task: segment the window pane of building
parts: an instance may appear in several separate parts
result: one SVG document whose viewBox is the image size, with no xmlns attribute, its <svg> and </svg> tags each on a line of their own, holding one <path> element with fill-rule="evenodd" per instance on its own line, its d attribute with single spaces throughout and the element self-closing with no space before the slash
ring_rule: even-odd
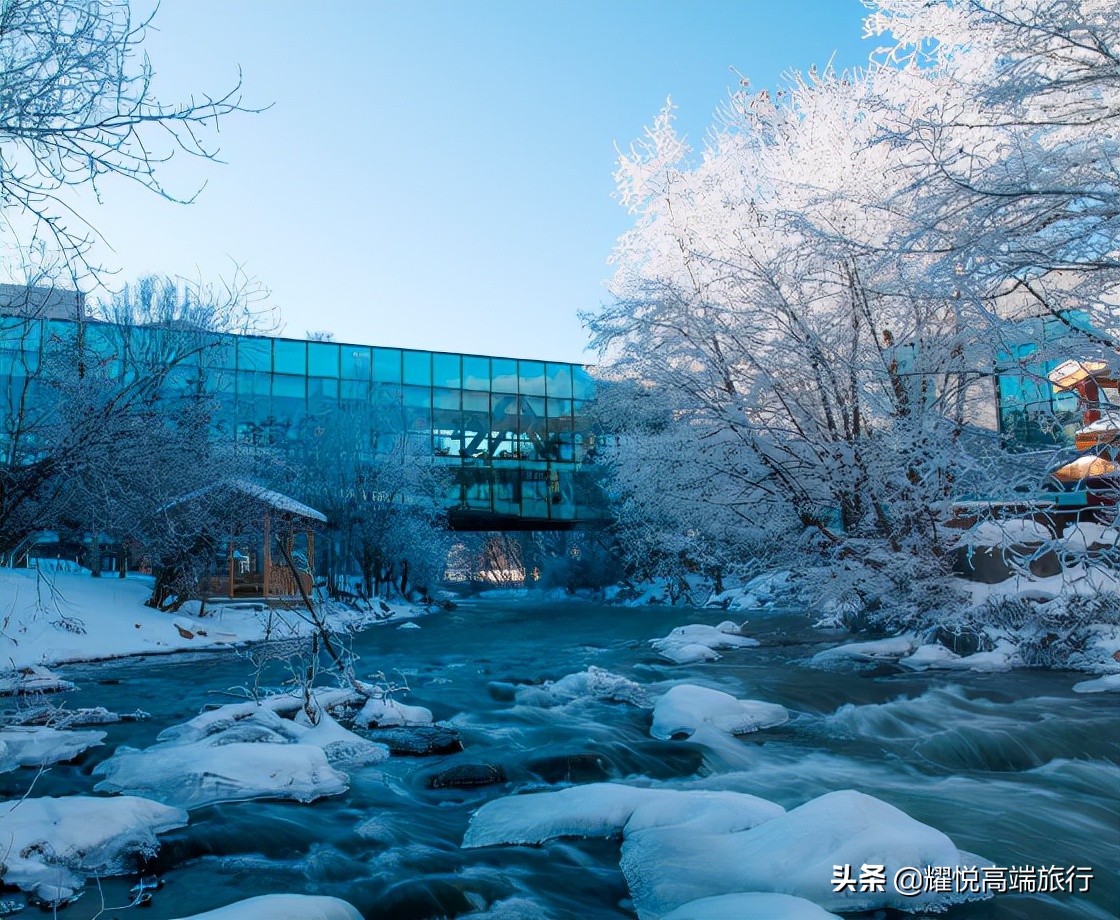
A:
<svg viewBox="0 0 1120 920">
<path fill-rule="evenodd" d="M 468 390 L 490 391 L 490 361 L 489 357 L 469 356 L 463 356 L 463 387 Z"/>
<path fill-rule="evenodd" d="M 519 392 L 525 395 L 544 396 L 546 392 L 545 373 L 545 366 L 543 362 L 527 361 L 518 361 Z"/>
<path fill-rule="evenodd" d="M 401 383 L 401 351 L 396 349 L 373 348 L 373 378 L 375 382 L 396 383 Z"/>
<path fill-rule="evenodd" d="M 308 373 L 312 376 L 337 378 L 339 376 L 340 346 L 334 343 L 310 342 L 308 346 Z"/>
<path fill-rule="evenodd" d="M 273 357 L 274 361 L 274 371 L 278 374 L 306 374 L 306 342 L 277 339 L 274 343 Z"/>
<path fill-rule="evenodd" d="M 459 389 L 462 385 L 461 356 L 457 355 L 436 353 L 432 357 L 433 368 L 432 372 L 433 384 L 438 387 Z"/>
<path fill-rule="evenodd" d="M 367 381 L 371 380 L 372 364 L 372 350 L 367 347 L 347 345 L 341 347 L 341 376 L 348 380 Z"/>
<path fill-rule="evenodd" d="M 404 351 L 403 356 L 403 381 L 406 385 L 421 386 L 431 386 L 431 352 Z"/>
<path fill-rule="evenodd" d="M 517 361 L 512 359 L 494 358 L 491 361 L 491 388 L 492 392 L 513 393 L 518 393 Z"/>
<path fill-rule="evenodd" d="M 547 368 L 547 396 L 569 400 L 572 396 L 572 378 L 570 365 L 555 363 L 548 363 Z"/>
</svg>

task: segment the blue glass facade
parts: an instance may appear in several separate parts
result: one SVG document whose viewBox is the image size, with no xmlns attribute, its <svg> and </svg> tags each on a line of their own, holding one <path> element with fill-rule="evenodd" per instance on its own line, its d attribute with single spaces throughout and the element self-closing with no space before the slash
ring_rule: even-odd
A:
<svg viewBox="0 0 1120 920">
<path fill-rule="evenodd" d="M 0 316 L 0 413 L 11 418 L 28 379 L 32 399 L 42 398 L 34 379 L 45 352 L 73 353 L 81 326 L 83 358 L 115 376 L 129 374 L 132 367 L 175 364 L 166 381 L 164 398 L 186 393 L 211 399 L 213 436 L 255 448 L 280 449 L 320 435 L 334 414 L 362 412 L 370 417 L 372 439 L 405 437 L 455 475 L 446 503 L 453 525 L 483 529 L 506 526 L 566 526 L 605 518 L 594 464 L 597 434 L 586 410 L 595 388 L 586 368 L 576 364 L 253 336 L 189 333 L 179 330 Z"/>
</svg>

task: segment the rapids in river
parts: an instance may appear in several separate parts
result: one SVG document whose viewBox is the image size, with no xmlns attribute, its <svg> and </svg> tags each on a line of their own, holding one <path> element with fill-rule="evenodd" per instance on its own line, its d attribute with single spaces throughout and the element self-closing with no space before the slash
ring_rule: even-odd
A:
<svg viewBox="0 0 1120 920">
<path fill-rule="evenodd" d="M 663 608 L 624 609 L 577 601 L 547 603 L 508 597 L 475 599 L 419 620 L 420 629 L 381 625 L 353 638 L 361 675 L 383 674 L 412 688 L 400 701 L 426 707 L 459 730 L 465 750 L 437 757 L 401 757 L 351 772 L 349 792 L 308 805 L 258 800 L 193 809 L 189 827 L 163 835 L 153 870 L 166 880 L 143 915 L 152 920 L 192 915 L 259 893 L 296 892 L 334 895 L 352 902 L 367 918 L 453 918 L 506 902 L 509 918 L 633 918 L 615 840 L 562 840 L 535 847 L 460 848 L 471 813 L 490 799 L 528 789 L 557 788 L 556 783 L 613 780 L 749 792 L 791 808 L 828 791 L 851 788 L 874 795 L 948 834 L 957 845 L 1003 866 L 1091 867 L 1095 873 L 1088 894 L 1007 894 L 949 909 L 946 920 L 1078 920 L 1113 917 L 1120 904 L 1120 707 L 1115 694 L 1076 695 L 1070 688 L 1083 674 L 1022 669 L 1004 673 L 908 672 L 892 665 L 826 671 L 807 665 L 812 654 L 852 637 L 811 628 L 808 616 L 789 612 L 750 616 L 743 632 L 762 641 L 760 647 L 725 650 L 719 661 L 677 666 L 658 657 L 647 641 L 687 622 L 718 624 L 724 611 Z M 97 780 L 92 769 L 121 745 L 148 747 L 164 727 L 188 720 L 206 706 L 231 701 L 222 691 L 247 683 L 252 667 L 243 656 L 225 652 L 87 664 L 60 669 L 81 688 L 64 696 L 67 707 L 102 706 L 121 713 L 143 708 L 151 718 L 106 726 L 105 744 L 34 779 L 34 796 L 89 793 Z M 781 703 L 792 715 L 786 724 L 741 737 L 705 733 L 704 741 L 658 741 L 650 736 L 651 710 L 615 702 L 581 700 L 555 706 L 514 689 L 586 670 L 593 665 L 639 683 L 653 699 L 680 681 L 703 684 L 745 698 Z M 104 879 L 59 915 L 80 920 L 128 903 L 135 877 Z M 471 789 L 428 787 L 432 773 L 459 763 L 500 765 L 507 781 Z M 32 784 L 34 770 L 0 775 L 0 795 L 19 796 Z M 578 754 L 575 773 L 563 774 L 563 757 Z M 882 911 L 859 917 L 905 917 Z"/>
</svg>

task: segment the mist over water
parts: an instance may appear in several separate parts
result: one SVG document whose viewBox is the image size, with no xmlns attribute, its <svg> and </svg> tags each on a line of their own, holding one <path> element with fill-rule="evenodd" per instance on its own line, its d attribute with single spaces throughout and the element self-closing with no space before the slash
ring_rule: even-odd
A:
<svg viewBox="0 0 1120 920">
<path fill-rule="evenodd" d="M 538 604 L 514 599 L 479 599 L 419 621 L 421 629 L 374 628 L 354 640 L 363 677 L 379 672 L 412 688 L 402 701 L 427 707 L 460 731 L 465 751 L 445 757 L 401 757 L 352 773 L 349 793 L 313 804 L 247 802 L 196 809 L 187 828 L 165 835 L 155 867 L 167 881 L 144 916 L 157 920 L 199 912 L 257 894 L 280 891 L 330 894 L 350 900 L 368 918 L 427 918 L 462 915 L 517 898 L 521 917 L 632 917 L 616 840 L 559 841 L 537 848 L 460 849 L 470 814 L 489 799 L 566 780 L 548 767 L 549 758 L 588 753 L 573 781 L 611 780 L 748 792 L 792 807 L 831 790 L 851 788 L 875 795 L 948 834 L 958 846 L 1004 866 L 1091 866 L 1095 873 L 1089 895 L 1006 895 L 941 913 L 950 920 L 1068 920 L 1111 916 L 1120 901 L 1120 736 L 1115 695 L 1076 695 L 1069 689 L 1081 674 L 1025 671 L 998 674 L 831 671 L 807 667 L 810 655 L 844 637 L 810 629 L 808 616 L 789 614 L 753 618 L 746 629 L 762 646 L 724 652 L 721 661 L 680 667 L 658 659 L 647 642 L 686 622 L 719 623 L 724 611 L 611 608 L 589 603 Z M 147 710 L 148 721 L 107 726 L 107 742 L 72 765 L 55 766 L 35 783 L 35 796 L 90 792 L 93 767 L 120 745 L 147 747 L 165 727 L 187 720 L 206 705 L 230 701 L 220 692 L 248 681 L 250 664 L 231 653 L 67 667 L 63 672 L 82 687 L 65 698 L 69 707 L 102 705 L 116 711 Z M 650 709 L 602 699 L 568 699 L 525 688 L 586 670 L 593 665 L 638 683 L 651 700 L 683 680 L 786 706 L 792 715 L 787 725 L 738 738 L 704 728 L 689 741 L 663 742 L 649 737 Z M 476 789 L 429 789 L 428 776 L 455 763 L 500 764 L 508 782 Z M 102 881 L 104 903 L 110 907 L 126 904 L 134 878 Z M 96 915 L 103 897 L 94 886 L 64 914 L 78 920 Z M 0 775 L 0 792 L 9 797 L 27 791 L 33 770 Z"/>
</svg>

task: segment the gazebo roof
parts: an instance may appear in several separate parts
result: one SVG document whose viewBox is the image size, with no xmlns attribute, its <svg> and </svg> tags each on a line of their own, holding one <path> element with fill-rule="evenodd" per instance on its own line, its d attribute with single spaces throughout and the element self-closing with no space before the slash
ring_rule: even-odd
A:
<svg viewBox="0 0 1120 920">
<path fill-rule="evenodd" d="M 191 501 L 214 491 L 227 490 L 239 493 L 263 504 L 276 511 L 289 516 L 305 518 L 323 523 L 327 523 L 327 518 L 323 513 L 284 494 L 271 490 L 245 479 L 230 478 L 221 480 L 182 496 L 165 507 L 174 507 Z"/>
</svg>

